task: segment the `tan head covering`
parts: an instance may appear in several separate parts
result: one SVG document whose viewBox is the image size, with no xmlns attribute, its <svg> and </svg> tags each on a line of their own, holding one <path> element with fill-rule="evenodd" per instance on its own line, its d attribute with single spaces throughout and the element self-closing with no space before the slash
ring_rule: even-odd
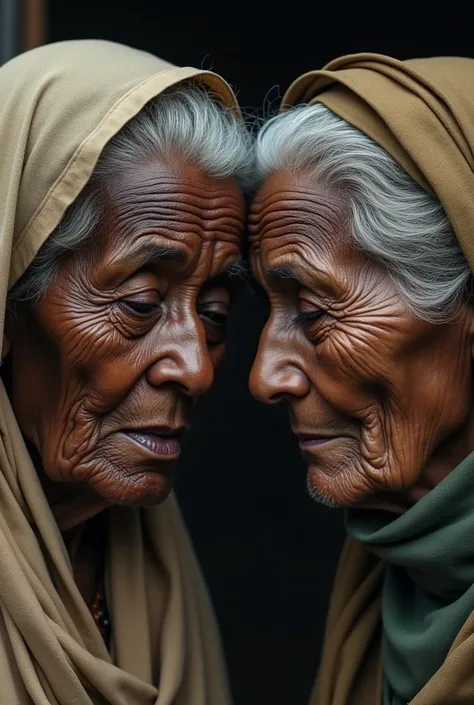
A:
<svg viewBox="0 0 474 705">
<path fill-rule="evenodd" d="M 381 145 L 412 178 L 427 191 L 436 195 L 444 207 L 470 265 L 474 270 L 474 236 L 472 230 L 474 219 L 474 200 L 466 197 L 466 193 L 474 193 L 474 60 L 468 58 L 448 57 L 411 60 L 404 62 L 385 56 L 373 54 L 356 54 L 338 58 L 319 71 L 313 71 L 303 75 L 292 84 L 283 98 L 282 105 L 287 106 L 303 103 L 321 102 Z"/>
<path fill-rule="evenodd" d="M 474 60 L 454 57 L 409 60 L 405 62 L 374 54 L 358 54 L 333 60 L 323 70 L 307 73 L 292 84 L 281 102 L 284 107 L 302 103 L 320 102 L 382 146 L 407 173 L 428 192 L 435 195 L 443 205 L 470 266 L 474 270 Z M 342 556 L 333 591 L 319 676 L 311 703 L 315 705 L 380 705 L 382 688 L 380 600 L 384 570 L 383 563 L 352 539 L 347 542 Z M 412 701 L 411 705 L 471 705 L 474 701 L 474 614 L 471 614 L 455 641 L 443 665 Z"/>
<path fill-rule="evenodd" d="M 206 591 L 173 497 L 161 507 L 144 510 L 113 508 L 110 512 L 110 546 L 107 565 L 107 592 L 113 622 L 112 655 L 108 654 L 96 625 L 74 582 L 68 555 L 27 451 L 4 388 L 0 382 L 0 701 L 1 705 L 106 705 L 227 705 L 229 699 L 217 632 Z M 25 270 L 89 178 L 105 143 L 152 98 L 183 79 L 194 78 L 207 84 L 230 106 L 237 105 L 229 86 L 216 75 L 191 68 L 177 68 L 150 55 L 115 44 L 101 41 L 73 41 L 47 46 L 22 55 L 0 68 L 0 320 L 2 331 L 7 290 Z"/>
</svg>

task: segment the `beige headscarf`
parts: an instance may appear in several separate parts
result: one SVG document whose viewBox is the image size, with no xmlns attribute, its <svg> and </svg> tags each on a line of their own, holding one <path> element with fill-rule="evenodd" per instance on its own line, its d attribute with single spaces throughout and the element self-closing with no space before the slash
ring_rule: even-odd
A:
<svg viewBox="0 0 474 705">
<path fill-rule="evenodd" d="M 218 635 L 207 594 L 176 504 L 172 497 L 158 508 L 143 510 L 116 507 L 110 510 L 110 546 L 107 561 L 107 593 L 113 624 L 111 656 L 107 651 L 96 625 L 74 582 L 69 558 L 26 448 L 4 387 L 0 382 L 0 704 L 4 705 L 228 705 L 229 698 Z M 107 141 L 151 99 L 181 80 L 193 78 L 209 85 L 225 104 L 237 107 L 232 91 L 219 76 L 191 68 L 177 68 L 146 53 L 111 43 L 99 41 L 74 41 L 50 45 L 24 54 L 0 68 L 0 321 L 2 332 L 7 290 L 22 274 L 88 180 Z"/>
<path fill-rule="evenodd" d="M 372 54 L 356 54 L 334 60 L 321 70 L 309 72 L 295 81 L 283 98 L 282 106 L 321 102 L 382 146 L 417 183 L 440 200 L 473 272 L 474 263 L 474 60 L 459 57 L 418 59 L 402 62 L 389 57 Z M 382 694 L 382 672 L 380 656 L 381 626 L 380 600 L 384 573 L 384 564 L 351 538 L 345 546 L 336 578 L 330 608 L 318 681 L 311 701 L 311 705 L 380 705 Z M 411 705 L 471 705 L 474 701 L 474 612 L 457 636 L 444 663 L 412 701 Z"/>
</svg>

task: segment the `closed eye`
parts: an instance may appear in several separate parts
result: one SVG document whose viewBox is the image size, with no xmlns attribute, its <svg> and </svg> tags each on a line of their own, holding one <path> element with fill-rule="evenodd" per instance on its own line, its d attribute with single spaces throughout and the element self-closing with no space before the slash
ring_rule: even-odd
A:
<svg viewBox="0 0 474 705">
<path fill-rule="evenodd" d="M 295 323 L 301 323 L 299 322 L 308 323 L 319 319 L 325 315 L 325 311 L 321 309 L 315 309 L 311 311 L 306 311 L 298 313 L 294 320 Z"/>
<path fill-rule="evenodd" d="M 215 325 L 220 326 L 225 326 L 227 322 L 228 316 L 229 315 L 221 313 L 214 311 L 202 311 L 200 314 L 201 318 L 205 318 Z"/>
<path fill-rule="evenodd" d="M 198 312 L 205 329 L 207 342 L 209 346 L 217 346 L 223 344 L 225 340 L 228 317 L 228 310 L 223 311 L 221 306 L 221 310 L 217 310 L 210 308 L 203 308 Z"/>
<path fill-rule="evenodd" d="M 119 306 L 127 311 L 139 316 L 144 317 L 151 315 L 159 307 L 159 303 L 152 303 L 140 301 L 128 300 L 123 300 L 119 302 Z"/>
</svg>

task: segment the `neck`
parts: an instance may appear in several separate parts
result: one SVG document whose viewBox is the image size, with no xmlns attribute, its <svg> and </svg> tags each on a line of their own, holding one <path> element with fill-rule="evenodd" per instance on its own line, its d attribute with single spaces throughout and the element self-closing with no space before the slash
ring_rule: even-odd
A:
<svg viewBox="0 0 474 705">
<path fill-rule="evenodd" d="M 97 495 L 87 487 L 78 487 L 76 484 L 72 485 L 57 486 L 57 483 L 50 482 L 55 487 L 46 488 L 45 483 L 42 483 L 49 504 L 59 529 L 62 533 L 70 531 L 86 523 L 92 518 L 106 509 L 109 505 L 104 499 Z"/>
<path fill-rule="evenodd" d="M 106 512 L 102 512 L 93 519 L 72 530 L 63 532 L 63 537 L 70 559 L 75 582 L 86 604 L 91 607 L 97 594 L 97 590 L 104 578 L 104 568 L 106 560 L 107 528 Z"/>
</svg>

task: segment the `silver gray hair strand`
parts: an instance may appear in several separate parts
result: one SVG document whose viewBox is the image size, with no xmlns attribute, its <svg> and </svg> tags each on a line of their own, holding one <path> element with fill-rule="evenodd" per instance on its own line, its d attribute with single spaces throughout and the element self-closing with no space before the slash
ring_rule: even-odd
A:
<svg viewBox="0 0 474 705">
<path fill-rule="evenodd" d="M 260 182 L 275 171 L 282 170 L 303 174 L 310 180 L 333 188 L 346 200 L 351 220 L 351 232 L 355 245 L 386 268 L 408 308 L 421 319 L 433 322 L 442 322 L 452 320 L 468 297 L 472 294 L 473 280 L 472 274 L 441 203 L 422 189 L 391 157 L 385 150 L 360 131 L 336 115 L 321 103 L 292 109 L 269 120 L 258 135 L 256 149 L 256 174 Z"/>
</svg>

